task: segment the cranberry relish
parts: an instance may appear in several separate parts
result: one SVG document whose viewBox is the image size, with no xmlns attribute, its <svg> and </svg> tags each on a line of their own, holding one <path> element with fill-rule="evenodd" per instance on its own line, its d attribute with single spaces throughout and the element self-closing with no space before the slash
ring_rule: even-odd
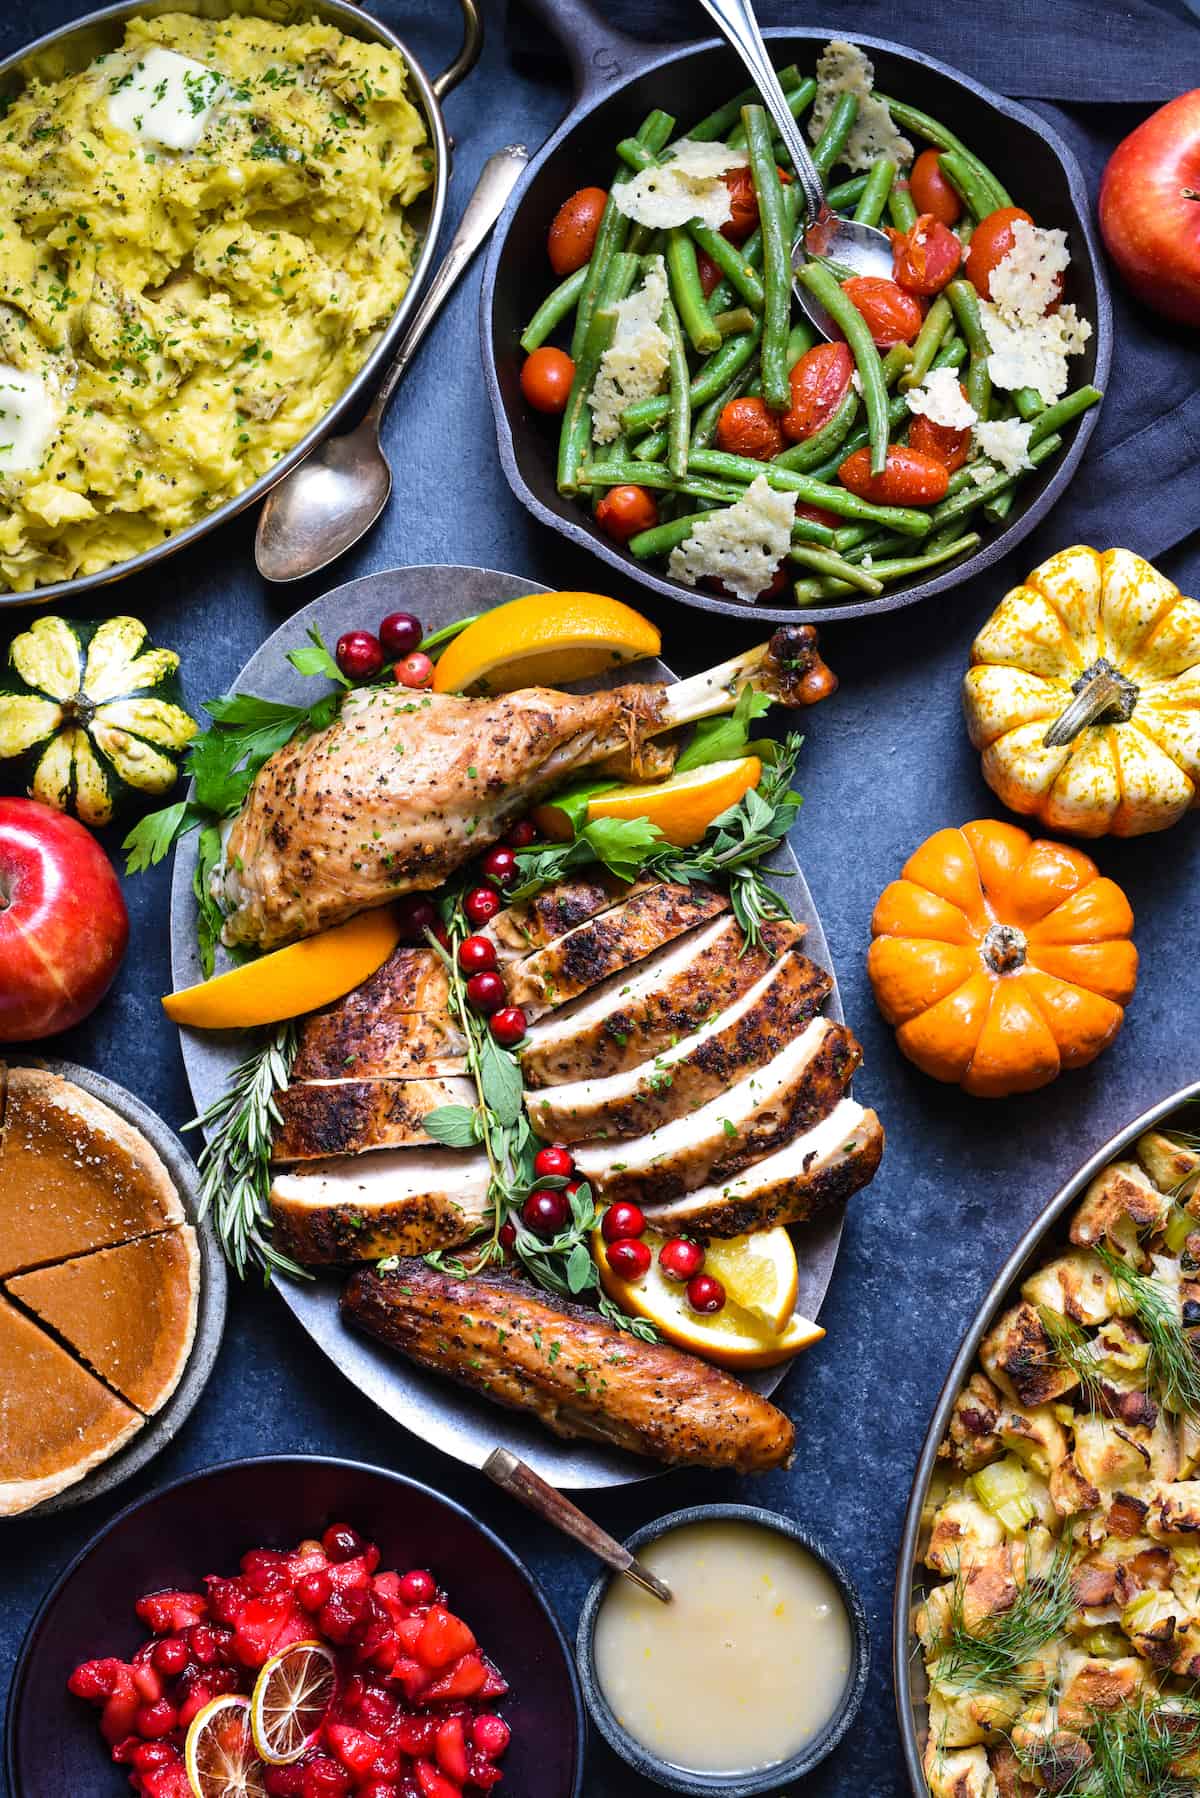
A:
<svg viewBox="0 0 1200 1798">
<path fill-rule="evenodd" d="M 503 1778 L 496 1762 L 510 1742 L 508 1725 L 488 1707 L 508 1691 L 505 1680 L 480 1649 L 469 1626 L 448 1609 L 435 1579 L 428 1571 L 379 1572 L 380 1551 L 347 1525 L 337 1524 L 288 1553 L 259 1548 L 244 1554 L 237 1577 L 206 1576 L 204 1592 L 162 1591 L 138 1599 L 135 1611 L 154 1634 L 127 1662 L 112 1658 L 83 1662 L 69 1679 L 69 1691 L 101 1708 L 100 1727 L 115 1762 L 129 1767 L 132 1789 L 148 1798 L 193 1798 L 182 1755 L 188 1725 L 201 1708 L 222 1693 L 251 1693 L 259 1667 L 295 1642 L 321 1638 L 337 1658 L 339 1685 L 314 1742 L 297 1762 L 264 1769 L 264 1790 L 276 1798 L 454 1798 L 488 1791 Z"/>
</svg>

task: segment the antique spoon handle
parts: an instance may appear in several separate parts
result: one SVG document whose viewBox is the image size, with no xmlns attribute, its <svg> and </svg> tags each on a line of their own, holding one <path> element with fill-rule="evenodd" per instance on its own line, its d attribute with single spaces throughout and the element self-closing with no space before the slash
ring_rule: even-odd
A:
<svg viewBox="0 0 1200 1798">
<path fill-rule="evenodd" d="M 496 1448 L 488 1457 L 482 1469 L 495 1483 L 559 1530 L 587 1549 L 607 1565 L 665 1603 L 673 1599 L 670 1588 L 636 1560 L 632 1554 L 530 1467 L 505 1448 Z"/>
</svg>

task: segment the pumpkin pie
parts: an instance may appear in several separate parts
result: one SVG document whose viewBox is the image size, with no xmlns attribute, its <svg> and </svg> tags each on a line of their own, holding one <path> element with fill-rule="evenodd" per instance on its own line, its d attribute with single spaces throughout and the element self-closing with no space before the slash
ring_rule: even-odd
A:
<svg viewBox="0 0 1200 1798">
<path fill-rule="evenodd" d="M 184 1221 L 184 1212 L 170 1174 L 148 1140 L 110 1108 L 70 1082 L 42 1069 L 10 1068 L 0 1152 L 0 1277 L 156 1232 Z"/>
<path fill-rule="evenodd" d="M 20 1274 L 7 1282 L 7 1292 L 53 1332 L 117 1393 L 147 1416 L 159 1410 L 178 1384 L 191 1349 L 196 1323 L 199 1259 L 194 1231 L 187 1225 Z"/>
<path fill-rule="evenodd" d="M 123 1446 L 144 1425 L 144 1417 L 118 1397 L 26 1315 L 0 1297 L 0 1516 L 17 1514 L 65 1489 Z"/>
</svg>

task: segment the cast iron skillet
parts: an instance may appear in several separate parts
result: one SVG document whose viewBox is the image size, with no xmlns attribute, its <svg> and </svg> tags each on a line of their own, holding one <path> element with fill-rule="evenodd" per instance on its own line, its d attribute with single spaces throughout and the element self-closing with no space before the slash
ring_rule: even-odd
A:
<svg viewBox="0 0 1200 1798">
<path fill-rule="evenodd" d="M 557 433 L 553 422 L 532 412 L 521 397 L 519 334 L 554 282 L 545 253 L 546 230 L 561 201 L 582 184 L 608 184 L 615 164 L 615 147 L 656 105 L 677 114 L 683 129 L 746 85 L 745 73 L 727 46 L 712 41 L 671 49 L 640 43 L 617 32 L 583 0 L 528 0 L 536 16 L 562 42 L 572 68 L 576 104 L 522 176 L 497 229 L 483 279 L 481 298 L 482 359 L 495 417 L 502 465 L 515 495 L 541 521 L 606 560 L 625 577 L 685 604 L 729 616 L 781 622 L 795 618 L 795 607 L 753 607 L 686 587 L 633 558 L 600 532 L 585 507 L 556 493 Z M 1111 308 L 1101 256 L 1093 235 L 1084 178 L 1070 149 L 1043 120 L 946 65 L 880 38 L 856 36 L 875 64 L 878 86 L 942 120 L 995 168 L 1018 202 L 1028 199 L 1040 225 L 1066 229 L 1073 258 L 1068 295 L 1095 327 L 1085 354 L 1072 360 L 1073 382 L 1106 385 L 1112 346 Z M 1022 483 L 1005 529 L 984 525 L 985 541 L 975 554 L 932 575 L 857 602 L 804 609 L 813 621 L 834 620 L 900 608 L 965 582 L 1006 554 L 1035 527 L 1065 488 L 1079 463 L 1099 410 L 1092 408 L 1067 429 L 1065 450 Z M 778 65 L 793 59 L 807 69 L 834 32 L 810 26 L 767 31 Z"/>
<path fill-rule="evenodd" d="M 929 1798 L 922 1766 L 922 1740 L 927 1724 L 925 1675 L 913 1628 L 913 1615 L 925 1592 L 926 1572 L 921 1564 L 923 1512 L 937 1462 L 937 1450 L 946 1433 L 954 1401 L 973 1368 L 980 1344 L 1000 1312 L 1013 1302 L 1021 1282 L 1059 1243 L 1067 1216 L 1096 1175 L 1126 1152 L 1146 1130 L 1165 1124 L 1177 1111 L 1200 1102 L 1200 1081 L 1195 1081 L 1156 1103 L 1109 1139 L 1062 1187 L 1022 1237 L 987 1294 L 964 1337 L 935 1406 L 916 1469 L 899 1550 L 893 1612 L 893 1683 L 905 1762 L 914 1798 Z"/>
</svg>

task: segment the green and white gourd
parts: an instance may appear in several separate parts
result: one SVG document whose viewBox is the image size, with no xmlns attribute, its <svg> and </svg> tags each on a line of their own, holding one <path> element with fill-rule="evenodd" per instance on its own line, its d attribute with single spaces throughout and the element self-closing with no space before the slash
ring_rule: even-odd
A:
<svg viewBox="0 0 1200 1798">
<path fill-rule="evenodd" d="M 119 810 L 136 798 L 156 799 L 171 790 L 179 777 L 183 754 L 199 727 L 180 702 L 177 653 L 150 644 L 146 626 L 131 616 L 116 616 L 97 623 L 47 615 L 14 638 L 8 651 L 8 668 L 0 678 L 0 761 L 21 760 L 29 795 L 96 827 L 108 824 Z"/>
</svg>

